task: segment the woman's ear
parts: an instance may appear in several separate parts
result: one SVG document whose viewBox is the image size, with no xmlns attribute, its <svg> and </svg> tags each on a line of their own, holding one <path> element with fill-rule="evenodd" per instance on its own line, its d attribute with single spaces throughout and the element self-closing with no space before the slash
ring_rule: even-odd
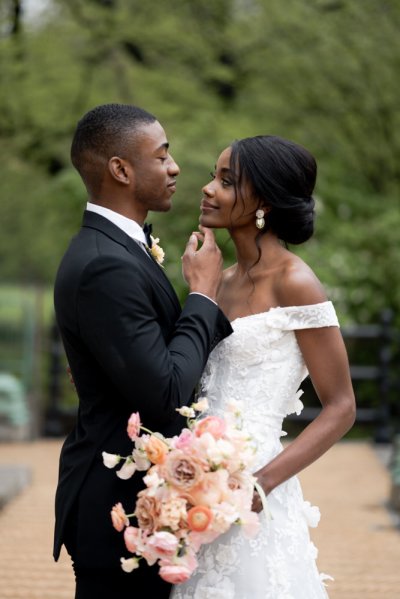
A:
<svg viewBox="0 0 400 599">
<path fill-rule="evenodd" d="M 129 185 L 133 177 L 133 173 L 129 163 L 124 160 L 116 156 L 109 159 L 108 168 L 110 173 L 112 177 L 120 183 L 125 185 Z"/>
<path fill-rule="evenodd" d="M 265 215 L 268 214 L 271 210 L 272 209 L 271 206 L 265 203 L 260 203 L 259 209 L 263 210 Z"/>
</svg>

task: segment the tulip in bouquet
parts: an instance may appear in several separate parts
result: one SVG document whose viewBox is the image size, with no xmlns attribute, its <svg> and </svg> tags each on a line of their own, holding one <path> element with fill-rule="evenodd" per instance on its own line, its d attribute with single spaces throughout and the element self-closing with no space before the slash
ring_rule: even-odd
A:
<svg viewBox="0 0 400 599">
<path fill-rule="evenodd" d="M 112 508 L 111 515 L 113 525 L 119 532 L 123 531 L 126 548 L 134 557 L 120 558 L 123 570 L 130 572 L 139 566 L 139 560 L 144 559 L 150 565 L 159 564 L 159 576 L 168 582 L 175 584 L 183 582 L 189 578 L 197 566 L 196 555 L 202 544 L 209 543 L 228 530 L 233 524 L 240 525 L 244 535 L 253 537 L 259 529 L 258 515 L 251 510 L 254 487 L 266 500 L 251 471 L 254 462 L 255 450 L 250 437 L 242 430 L 240 404 L 234 401 L 228 403 L 224 417 L 203 414 L 208 408 L 208 401 L 204 398 L 188 407 L 177 409 L 187 420 L 188 426 L 177 436 L 168 439 L 143 427 L 138 413 L 132 414 L 128 422 L 127 433 L 134 443 L 132 454 L 126 457 L 103 452 L 103 460 L 106 467 L 113 468 L 123 460 L 122 468 L 115 474 L 124 479 L 130 478 L 136 470 L 147 472 L 143 479 L 146 487 L 138 493 L 135 509 L 132 514 L 126 514 L 120 502 Z M 129 517 L 136 517 L 137 526 L 130 525 Z"/>
</svg>

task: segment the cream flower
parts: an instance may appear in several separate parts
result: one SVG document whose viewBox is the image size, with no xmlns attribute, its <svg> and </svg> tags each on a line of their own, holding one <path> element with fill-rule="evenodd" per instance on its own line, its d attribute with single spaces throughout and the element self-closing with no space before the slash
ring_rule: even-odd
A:
<svg viewBox="0 0 400 599">
<path fill-rule="evenodd" d="M 120 558 L 122 570 L 128 573 L 132 572 L 133 570 L 138 568 L 139 566 L 139 561 L 138 559 L 133 557 L 133 558 L 126 559 L 124 558 Z"/>
<path fill-rule="evenodd" d="M 103 462 L 106 467 L 111 469 L 115 467 L 119 462 L 121 458 L 118 454 L 112 454 L 104 451 L 102 452 Z"/>
<path fill-rule="evenodd" d="M 132 477 L 132 476 L 135 472 L 137 468 L 135 462 L 134 462 L 129 458 L 128 458 L 120 469 L 120 470 L 116 472 L 117 476 L 122 480 L 126 480 Z"/>
<path fill-rule="evenodd" d="M 161 266 L 164 261 L 165 256 L 165 252 L 164 251 L 158 244 L 160 240 L 158 239 L 160 238 L 154 238 L 151 236 L 152 245 L 150 249 L 150 253 L 157 263 Z"/>
</svg>

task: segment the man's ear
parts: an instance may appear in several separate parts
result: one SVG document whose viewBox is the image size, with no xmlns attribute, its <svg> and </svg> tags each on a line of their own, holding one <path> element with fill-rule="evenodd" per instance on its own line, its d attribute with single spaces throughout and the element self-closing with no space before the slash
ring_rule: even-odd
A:
<svg viewBox="0 0 400 599">
<path fill-rule="evenodd" d="M 112 177 L 120 183 L 125 185 L 129 185 L 132 181 L 133 177 L 133 170 L 129 163 L 123 159 L 116 156 L 109 159 L 108 168 L 110 173 Z"/>
</svg>

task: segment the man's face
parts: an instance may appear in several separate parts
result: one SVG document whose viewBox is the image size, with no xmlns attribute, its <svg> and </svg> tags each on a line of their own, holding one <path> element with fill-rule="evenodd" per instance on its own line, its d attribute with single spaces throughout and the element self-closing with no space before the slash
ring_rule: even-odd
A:
<svg viewBox="0 0 400 599">
<path fill-rule="evenodd" d="M 165 132 L 159 122 L 155 122 L 142 127 L 137 136 L 135 157 L 133 161 L 134 173 L 133 193 L 135 203 L 141 204 L 144 209 L 161 212 L 168 211 L 172 206 L 171 198 L 176 189 L 176 178 L 179 173 L 179 168 L 168 151 L 169 146 Z"/>
</svg>

